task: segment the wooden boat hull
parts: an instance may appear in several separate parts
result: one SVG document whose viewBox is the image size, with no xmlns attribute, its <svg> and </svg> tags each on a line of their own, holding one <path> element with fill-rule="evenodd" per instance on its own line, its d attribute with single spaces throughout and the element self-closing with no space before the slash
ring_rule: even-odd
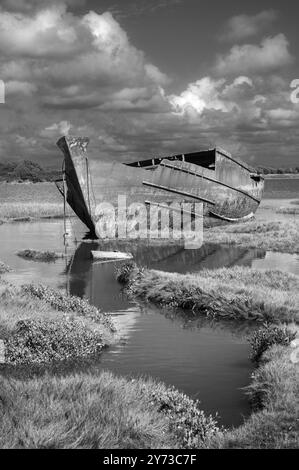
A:
<svg viewBox="0 0 299 470">
<path fill-rule="evenodd" d="M 124 165 L 119 163 L 111 162 L 98 162 L 94 159 L 88 159 L 87 154 L 88 139 L 82 138 L 62 137 L 57 144 L 64 154 L 64 171 L 68 202 L 76 214 L 91 231 L 96 233 L 96 227 L 99 216 L 97 209 L 100 203 L 107 202 L 116 207 L 119 201 L 119 197 L 125 197 L 127 206 L 137 202 L 143 204 L 150 202 L 157 206 L 175 201 L 192 203 L 199 202 L 203 203 L 203 213 L 206 223 L 212 219 L 223 220 L 228 222 L 239 221 L 252 215 L 256 212 L 262 198 L 264 186 L 264 179 L 244 163 L 234 158 L 226 152 L 217 148 L 210 151 L 151 160 Z"/>
</svg>

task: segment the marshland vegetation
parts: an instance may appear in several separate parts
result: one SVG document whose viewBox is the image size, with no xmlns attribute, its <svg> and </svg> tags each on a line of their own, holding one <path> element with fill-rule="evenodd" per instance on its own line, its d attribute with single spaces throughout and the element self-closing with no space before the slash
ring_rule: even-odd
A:
<svg viewBox="0 0 299 470">
<path fill-rule="evenodd" d="M 44 286 L 25 285 L 20 288 L 12 286 L 5 282 L 0 280 L 0 340 L 4 341 L 5 353 L 5 362 L 10 364 L 35 363 L 46 363 L 79 357 L 83 357 L 98 353 L 102 348 L 113 341 L 114 327 L 109 316 L 92 306 L 87 302 L 76 297 L 69 296 Z"/>
<path fill-rule="evenodd" d="M 1 407 L 0 448 L 155 448 L 160 447 L 195 448 L 293 448 L 298 444 L 298 384 L 297 365 L 290 360 L 291 350 L 290 343 L 297 333 L 298 311 L 298 277 L 279 272 L 260 272 L 245 268 L 235 268 L 205 271 L 196 275 L 180 275 L 147 270 L 141 271 L 132 263 L 122 265 L 117 277 L 128 286 L 131 295 L 141 296 L 142 300 L 157 301 L 164 306 L 193 309 L 193 314 L 206 312 L 211 308 L 220 313 L 224 306 L 227 318 L 237 315 L 240 320 L 253 320 L 273 322 L 278 325 L 262 327 L 251 339 L 253 360 L 259 361 L 247 393 L 253 407 L 253 413 L 239 428 L 228 430 L 221 429 L 215 418 L 202 412 L 200 404 L 174 389 L 149 379 L 117 377 L 107 372 L 69 374 L 65 378 L 49 374 L 24 380 L 1 376 L 0 381 Z M 9 362 L 16 364 L 28 361 L 40 363 L 72 358 L 96 353 L 112 339 L 114 329 L 109 317 L 79 298 L 68 296 L 48 287 L 29 285 L 17 289 L 2 281 L 0 294 L 1 320 L 0 337 L 6 344 Z M 218 298 L 211 302 L 212 290 L 207 291 L 207 286 L 215 284 Z M 284 321 L 291 325 L 287 328 L 278 324 Z M 210 301 L 205 305 L 206 297 Z"/>
<path fill-rule="evenodd" d="M 210 243 L 234 245 L 251 248 L 255 248 L 277 252 L 294 254 L 299 252 L 299 219 L 286 221 L 252 221 L 244 223 L 240 223 L 212 228 L 206 231 L 204 235 L 204 239 L 206 243 Z"/>
<path fill-rule="evenodd" d="M 119 267 L 117 274 L 117 278 L 125 287 L 126 292 L 131 296 L 135 297 L 142 301 L 152 303 L 160 307 L 187 310 L 199 315 L 203 314 L 215 318 L 252 321 L 259 322 L 290 322 L 299 320 L 299 313 L 298 309 L 299 301 L 299 280 L 297 276 L 277 271 L 259 271 L 243 267 L 224 268 L 217 270 L 203 270 L 196 274 L 187 274 L 169 273 L 138 268 L 134 263 L 130 262 Z"/>
<path fill-rule="evenodd" d="M 299 277 L 277 271 L 260 272 L 249 268 L 229 268 L 184 275 L 140 269 L 131 263 L 121 267 L 117 278 L 123 283 L 128 294 L 144 302 L 150 302 L 173 312 L 182 309 L 188 310 L 193 316 L 202 314 L 218 318 L 248 321 L 259 326 L 267 322 L 250 340 L 256 370 L 246 391 L 254 412 L 239 428 L 224 431 L 218 427 L 216 419 L 203 413 L 200 404 L 173 389 L 149 379 L 117 377 L 107 372 L 70 374 L 64 377 L 48 374 L 24 380 L 0 376 L 0 448 L 170 448 L 291 448 L 298 447 L 298 365 L 290 360 L 292 349 L 290 345 L 298 330 L 299 300 Z M 45 363 L 94 355 L 115 340 L 115 332 L 109 316 L 84 301 L 43 286 L 28 285 L 18 288 L 0 280 L 0 339 L 5 343 L 7 360 L 10 364 Z M 225 243 L 288 253 L 299 253 L 298 222 L 254 222 L 210 229 L 205 234 L 205 242 Z M 26 217 L 51 217 L 56 210 L 52 205 L 58 204 L 61 216 L 63 212 L 59 194 L 57 203 L 45 190 L 43 201 L 37 200 L 34 208 L 30 197 L 13 201 L 11 192 L 0 218 L 7 219 Z M 28 195 L 36 190 L 40 199 L 40 192 L 36 185 L 9 185 L 17 188 L 27 187 Z M 0 274 L 8 271 L 8 267 L 0 263 Z"/>
<path fill-rule="evenodd" d="M 64 258 L 65 254 L 64 253 L 60 253 L 53 251 L 43 251 L 28 249 L 24 249 L 26 250 L 21 250 L 17 252 L 18 256 L 24 259 L 43 262 L 54 262 L 58 259 Z"/>
<path fill-rule="evenodd" d="M 63 201 L 54 183 L 22 183 L 18 184 L 4 183 L 0 183 L 0 198 L 1 202 L 0 209 L 0 218 L 3 222 L 12 220 L 21 221 L 44 218 L 58 218 L 63 217 Z"/>
<path fill-rule="evenodd" d="M 219 430 L 215 421 L 211 416 L 206 416 L 199 408 L 197 403 L 173 389 L 149 379 L 128 379 L 117 377 L 107 372 L 103 372 L 96 376 L 82 373 L 65 377 L 43 376 L 24 381 L 0 377 L 0 392 L 1 396 L 0 413 L 0 448 L 125 448 L 198 448 L 203 446 L 206 439 L 211 439 Z"/>
<path fill-rule="evenodd" d="M 116 276 L 125 287 L 127 293 L 147 302 L 151 302 L 160 306 L 175 309 L 186 309 L 192 311 L 193 315 L 203 314 L 221 318 L 260 322 L 264 325 L 249 338 L 252 348 L 252 360 L 256 362 L 257 368 L 253 375 L 251 384 L 245 389 L 253 409 L 251 416 L 238 428 L 219 432 L 211 439 L 206 439 L 204 445 L 209 448 L 298 448 L 299 381 L 298 374 L 298 363 L 291 360 L 292 350 L 290 346 L 298 335 L 299 329 L 299 298 L 298 294 L 299 278 L 279 271 L 258 271 L 248 268 L 228 268 L 212 271 L 206 270 L 194 275 L 184 275 L 139 269 L 132 263 L 128 263 L 120 268 Z"/>
</svg>

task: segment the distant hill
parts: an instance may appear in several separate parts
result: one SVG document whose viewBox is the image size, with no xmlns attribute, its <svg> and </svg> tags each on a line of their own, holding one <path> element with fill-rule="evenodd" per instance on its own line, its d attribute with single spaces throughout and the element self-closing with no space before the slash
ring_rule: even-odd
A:
<svg viewBox="0 0 299 470">
<path fill-rule="evenodd" d="M 282 168 L 262 167 L 258 167 L 258 171 L 262 174 L 266 175 L 279 174 L 299 174 L 299 167 L 286 168 Z"/>
<path fill-rule="evenodd" d="M 59 171 L 53 170 L 47 170 L 43 169 L 40 165 L 34 162 L 27 160 L 25 160 L 21 162 L 10 162 L 0 163 L 0 181 L 5 182 L 10 182 L 14 181 L 23 182 L 25 181 L 36 182 L 53 181 L 59 177 Z"/>
</svg>

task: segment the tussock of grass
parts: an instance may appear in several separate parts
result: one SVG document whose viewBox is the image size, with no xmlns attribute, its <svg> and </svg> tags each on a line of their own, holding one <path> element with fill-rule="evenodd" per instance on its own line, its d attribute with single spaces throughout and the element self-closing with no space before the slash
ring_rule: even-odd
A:
<svg viewBox="0 0 299 470">
<path fill-rule="evenodd" d="M 40 203 L 34 202 L 9 202 L 7 203 L 1 203 L 0 210 L 0 219 L 12 219 L 21 221 L 25 219 L 26 220 L 41 218 L 58 218 L 63 217 L 63 204 L 44 202 Z"/>
<path fill-rule="evenodd" d="M 185 275 L 174 273 L 168 273 L 150 270 L 139 270 L 135 264 L 131 263 L 118 268 L 117 279 L 125 284 L 127 292 L 143 301 L 150 302 L 163 307 L 191 310 L 196 314 L 204 314 L 208 316 L 226 319 L 249 320 L 264 322 L 287 322 L 298 321 L 299 291 L 299 278 L 279 271 L 256 271 L 249 268 L 225 268 L 211 271 L 207 270 L 194 274 Z"/>
<path fill-rule="evenodd" d="M 299 200 L 295 200 L 291 201 L 291 204 L 294 205 L 299 205 Z"/>
<path fill-rule="evenodd" d="M 6 362 L 11 364 L 30 363 L 45 363 L 89 356 L 97 353 L 102 349 L 103 345 L 102 337 L 99 331 L 90 328 L 84 321 L 73 318 L 64 317 L 55 321 L 47 320 L 25 320 L 17 322 L 16 327 L 5 343 L 5 354 Z"/>
<path fill-rule="evenodd" d="M 97 308 L 93 306 L 86 300 L 75 296 L 67 295 L 61 292 L 46 286 L 40 285 L 29 284 L 22 286 L 22 292 L 28 295 L 32 298 L 39 299 L 48 304 L 55 310 L 67 313 L 74 313 L 80 316 L 91 319 L 93 321 L 103 323 L 112 331 L 114 331 L 114 327 L 109 314 L 102 312 Z"/>
<path fill-rule="evenodd" d="M 280 327 L 272 325 L 264 325 L 266 326 L 256 331 L 249 339 L 251 345 L 252 351 L 252 357 L 251 355 L 253 361 L 259 361 L 264 353 L 274 345 L 278 345 L 289 346 L 293 340 L 295 340 L 297 333 L 289 328 L 280 326 Z"/>
<path fill-rule="evenodd" d="M 187 445 L 188 439 L 179 428 L 179 424 L 187 423 L 187 428 L 193 425 L 194 435 L 190 442 L 191 446 L 201 447 L 206 436 L 212 437 L 218 429 L 214 421 L 206 417 L 197 408 L 197 404 L 173 389 L 168 389 L 162 384 L 157 384 L 150 380 L 129 380 L 116 377 L 109 373 L 102 372 L 98 377 L 86 374 L 79 374 L 63 378 L 51 377 L 47 375 L 26 381 L 8 380 L 0 377 L 0 448 L 119 448 L 123 449 L 146 448 L 169 448 Z"/>
<path fill-rule="evenodd" d="M 0 275 L 3 274 L 4 274 L 10 271 L 11 270 L 9 266 L 8 266 L 4 263 L 0 261 Z"/>
<path fill-rule="evenodd" d="M 213 228 L 206 231 L 204 236 L 205 242 L 239 245 L 251 248 L 258 248 L 271 251 L 276 251 L 286 253 L 299 253 L 299 219 L 294 221 L 260 222 L 255 221 L 233 225 L 226 225 L 219 228 Z"/>
<path fill-rule="evenodd" d="M 150 402 L 158 407 L 158 410 L 164 414 L 169 419 L 169 429 L 175 435 L 178 446 L 181 448 L 195 449 L 203 446 L 205 441 L 211 439 L 220 432 L 217 422 L 217 420 L 210 415 L 206 415 L 200 408 L 200 402 L 192 400 L 187 396 L 179 392 L 173 387 L 167 388 L 162 384 L 153 384 L 149 386 L 145 384 L 142 386 L 143 392 Z"/>
<path fill-rule="evenodd" d="M 299 389 L 298 364 L 293 364 L 290 358 L 292 351 L 290 347 L 275 345 L 263 355 L 261 364 L 254 374 L 248 393 L 257 410 L 242 426 L 229 432 L 219 434 L 209 443 L 209 447 L 216 448 L 249 448 L 285 449 L 298 448 L 298 436 L 299 426 L 298 422 L 299 410 Z"/>
<path fill-rule="evenodd" d="M 53 262 L 57 260 L 58 259 L 64 258 L 65 255 L 63 253 L 59 253 L 51 251 L 41 251 L 29 249 L 25 249 L 18 252 L 17 253 L 18 256 L 29 260 L 45 262 Z"/>
<path fill-rule="evenodd" d="M 54 290 L 40 286 L 36 288 L 30 285 L 19 289 L 3 284 L 0 287 L 0 338 L 5 342 L 6 356 L 6 362 L 14 364 L 21 363 L 44 363 L 56 360 L 61 360 L 78 357 L 84 357 L 97 352 L 112 341 L 112 336 L 114 328 L 108 315 L 100 312 L 83 300 L 68 296 Z"/>
</svg>

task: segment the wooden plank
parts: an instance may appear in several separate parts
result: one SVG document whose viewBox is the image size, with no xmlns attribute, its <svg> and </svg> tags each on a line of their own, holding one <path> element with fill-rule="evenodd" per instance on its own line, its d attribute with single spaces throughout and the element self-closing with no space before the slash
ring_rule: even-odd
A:
<svg viewBox="0 0 299 470">
<path fill-rule="evenodd" d="M 177 189 L 164 186 L 145 181 L 143 181 L 143 185 L 151 187 L 162 190 L 180 195 L 187 197 L 193 198 L 202 202 L 204 202 L 208 204 L 215 205 L 215 202 L 196 195 L 194 194 L 178 190 Z"/>
<path fill-rule="evenodd" d="M 167 209 L 171 211 L 180 213 L 182 212 L 196 217 L 203 218 L 203 214 L 199 214 L 195 212 L 184 210 L 186 209 L 182 209 L 174 208 L 166 204 L 162 204 L 149 201 L 145 201 L 145 204 L 148 205 L 152 205 L 163 209 Z"/>
<path fill-rule="evenodd" d="M 3 340 L 0 340 L 0 364 L 5 364 L 5 344 Z"/>
<path fill-rule="evenodd" d="M 233 190 L 250 198 L 256 202 L 260 203 L 260 199 L 258 199 L 253 196 L 245 191 L 242 190 L 238 188 L 235 188 L 225 183 L 196 172 L 185 168 L 181 168 L 163 161 L 160 165 L 170 169 L 176 170 L 191 175 L 202 178 L 208 181 L 213 182 L 220 185 L 232 190 Z"/>
</svg>

